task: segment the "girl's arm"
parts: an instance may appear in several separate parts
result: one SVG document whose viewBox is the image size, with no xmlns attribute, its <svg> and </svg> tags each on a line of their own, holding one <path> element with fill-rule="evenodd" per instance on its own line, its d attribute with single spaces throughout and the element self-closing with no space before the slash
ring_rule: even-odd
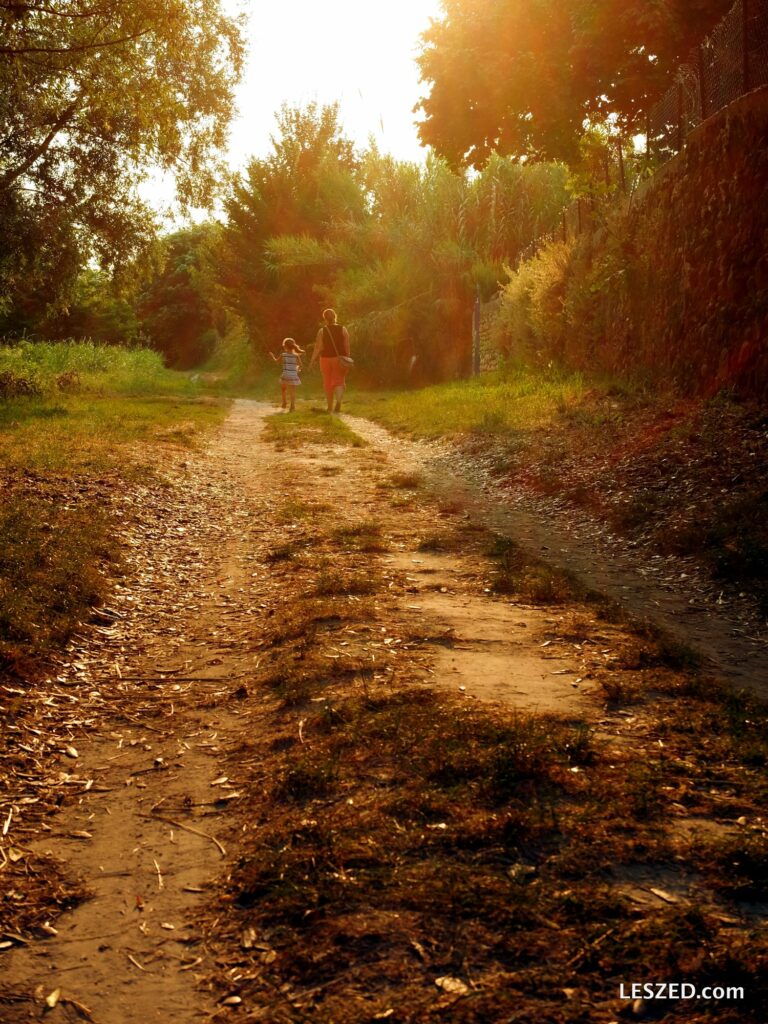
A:
<svg viewBox="0 0 768 1024">
<path fill-rule="evenodd" d="M 275 356 L 272 352 L 268 353 L 271 359 L 276 363 L 281 362 L 280 357 Z"/>
</svg>

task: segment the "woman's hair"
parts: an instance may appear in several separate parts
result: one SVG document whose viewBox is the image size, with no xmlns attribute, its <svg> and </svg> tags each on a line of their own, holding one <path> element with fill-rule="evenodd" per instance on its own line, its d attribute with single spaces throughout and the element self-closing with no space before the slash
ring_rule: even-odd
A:
<svg viewBox="0 0 768 1024">
<path fill-rule="evenodd" d="M 298 354 L 304 354 L 304 350 L 299 347 L 297 343 L 293 338 L 288 337 L 283 340 L 282 345 L 283 350 L 294 352 Z"/>
<path fill-rule="evenodd" d="M 335 310 L 328 308 L 323 311 L 322 316 L 324 321 L 329 324 L 335 323 L 337 319 L 337 315 Z"/>
</svg>

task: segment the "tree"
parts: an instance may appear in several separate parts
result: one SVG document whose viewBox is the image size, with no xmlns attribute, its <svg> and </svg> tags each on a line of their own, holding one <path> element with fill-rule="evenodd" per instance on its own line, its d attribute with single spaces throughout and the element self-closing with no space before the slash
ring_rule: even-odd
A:
<svg viewBox="0 0 768 1024">
<path fill-rule="evenodd" d="M 0 281 L 0 297 L 29 276 L 30 265 L 23 238 L 25 225 L 32 229 L 47 222 L 56 222 L 77 250 L 80 266 L 92 255 L 109 267 L 133 256 L 146 238 L 151 217 L 136 197 L 134 188 L 151 167 L 175 172 L 182 202 L 207 203 L 217 171 L 212 159 L 223 144 L 233 108 L 233 89 L 242 68 L 243 48 L 239 21 L 224 14 L 220 0 L 0 0 L 0 230 L 18 239 L 14 251 L 6 250 Z"/>
<path fill-rule="evenodd" d="M 692 47 L 730 7 L 733 0 L 444 0 L 445 15 L 425 32 L 419 63 L 422 79 L 430 84 L 430 94 L 418 104 L 424 115 L 419 127 L 419 137 L 455 166 L 482 166 L 493 151 L 518 157 L 573 160 L 585 122 L 612 120 L 618 128 L 631 133 L 645 110 L 667 85 L 670 75 Z"/>
<path fill-rule="evenodd" d="M 141 297 L 138 306 L 141 329 L 154 348 L 163 354 L 166 365 L 176 369 L 187 369 L 201 365 L 212 353 L 219 335 L 217 326 L 223 331 L 210 271 L 211 253 L 219 247 L 219 230 L 215 224 L 204 224 L 176 232 L 163 241 L 165 253 L 161 268 Z"/>
<path fill-rule="evenodd" d="M 264 159 L 251 159 L 243 173 L 235 177 L 225 207 L 227 217 L 222 279 L 230 298 L 231 306 L 246 321 L 252 341 L 267 350 L 288 333 L 303 339 L 314 334 L 322 305 L 315 288 L 330 279 L 330 267 L 319 268 L 315 260 L 275 259 L 278 238 L 299 236 L 310 245 L 328 239 L 340 224 L 357 222 L 365 213 L 366 201 L 357 176 L 358 161 L 351 141 L 345 137 L 339 123 L 338 104 L 322 106 L 312 103 L 304 108 L 283 107 L 277 116 L 278 133 L 272 138 L 272 152 Z"/>
</svg>

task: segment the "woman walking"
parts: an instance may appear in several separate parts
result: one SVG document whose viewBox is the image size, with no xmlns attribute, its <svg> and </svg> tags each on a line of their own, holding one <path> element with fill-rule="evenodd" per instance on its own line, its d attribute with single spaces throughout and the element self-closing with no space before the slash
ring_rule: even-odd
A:
<svg viewBox="0 0 768 1024">
<path fill-rule="evenodd" d="M 332 309 L 325 309 L 322 314 L 323 323 L 316 336 L 314 349 L 309 364 L 310 369 L 319 357 L 320 366 L 327 403 L 327 411 L 341 412 L 341 404 L 345 389 L 345 379 L 351 365 L 349 335 L 345 327 L 337 323 L 337 313 Z"/>
<path fill-rule="evenodd" d="M 280 364 L 282 368 L 281 376 L 282 408 L 286 410 L 289 400 L 290 404 L 289 411 L 295 411 L 295 399 L 296 389 L 301 383 L 299 374 L 301 370 L 301 361 L 300 356 L 304 354 L 293 338 L 284 338 L 282 345 L 282 354 L 278 357 L 269 352 L 273 361 Z"/>
</svg>

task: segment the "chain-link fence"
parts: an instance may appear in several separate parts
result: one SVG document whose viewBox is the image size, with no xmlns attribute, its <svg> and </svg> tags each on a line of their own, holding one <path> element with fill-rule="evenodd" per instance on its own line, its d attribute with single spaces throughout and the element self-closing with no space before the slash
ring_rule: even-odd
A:
<svg viewBox="0 0 768 1024">
<path fill-rule="evenodd" d="M 648 155 L 657 163 L 663 163 L 681 151 L 688 133 L 704 120 L 744 94 L 768 82 L 768 0 L 737 0 L 730 12 L 679 68 L 674 84 L 649 112 L 646 131 Z"/>
</svg>

